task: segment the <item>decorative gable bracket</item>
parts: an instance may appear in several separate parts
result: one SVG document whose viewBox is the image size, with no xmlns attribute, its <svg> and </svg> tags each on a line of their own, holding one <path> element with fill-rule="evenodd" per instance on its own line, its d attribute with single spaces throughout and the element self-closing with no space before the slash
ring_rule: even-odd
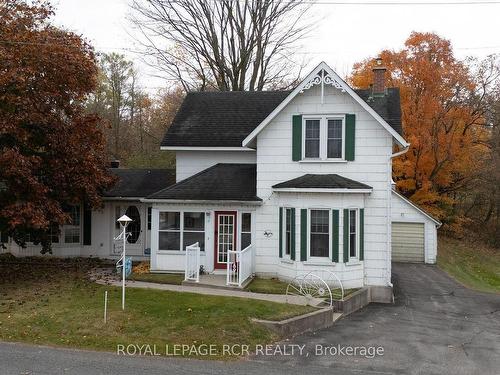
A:
<svg viewBox="0 0 500 375">
<path fill-rule="evenodd" d="M 321 85 L 321 103 L 324 104 L 324 85 L 330 85 L 342 92 L 346 91 L 343 85 L 337 80 L 328 73 L 325 69 L 321 69 L 307 82 L 304 85 L 300 92 L 301 93 L 315 85 Z"/>
</svg>

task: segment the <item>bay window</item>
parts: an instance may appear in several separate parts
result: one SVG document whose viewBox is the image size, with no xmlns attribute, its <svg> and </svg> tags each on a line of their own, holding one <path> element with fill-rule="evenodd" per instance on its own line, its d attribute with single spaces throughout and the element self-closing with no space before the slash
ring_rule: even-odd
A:
<svg viewBox="0 0 500 375">
<path fill-rule="evenodd" d="M 289 256 L 291 255 L 292 247 L 292 209 L 290 208 L 286 208 L 285 211 L 285 237 L 284 235 L 285 241 L 285 253 L 288 257 Z"/>
<path fill-rule="evenodd" d="M 357 238 L 358 234 L 358 225 L 357 210 L 355 209 L 350 209 L 349 212 L 349 257 L 356 258 L 358 255 L 358 242 Z"/>
<path fill-rule="evenodd" d="M 330 229 L 329 210 L 319 209 L 310 209 L 310 228 L 309 251 L 311 257 L 329 257 Z"/>
</svg>

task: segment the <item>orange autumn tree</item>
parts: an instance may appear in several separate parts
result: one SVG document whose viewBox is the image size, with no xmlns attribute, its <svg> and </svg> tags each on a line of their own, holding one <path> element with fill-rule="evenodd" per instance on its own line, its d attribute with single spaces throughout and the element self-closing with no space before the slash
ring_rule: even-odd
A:
<svg viewBox="0 0 500 375">
<path fill-rule="evenodd" d="M 409 151 L 401 157 L 395 159 L 393 165 L 393 175 L 399 191 L 445 223 L 452 229 L 459 229 L 465 219 L 457 213 L 456 206 L 458 195 L 477 174 L 481 168 L 485 150 L 480 141 L 483 136 L 483 117 L 479 106 L 473 77 L 467 65 L 455 58 L 450 42 L 432 33 L 421 33 L 413 32 L 399 51 L 384 50 L 379 54 L 387 68 L 388 86 L 400 87 L 404 137 L 411 145 Z M 360 88 L 367 88 L 373 80 L 373 59 L 369 58 L 355 65 L 349 82 L 354 86 Z"/>
</svg>

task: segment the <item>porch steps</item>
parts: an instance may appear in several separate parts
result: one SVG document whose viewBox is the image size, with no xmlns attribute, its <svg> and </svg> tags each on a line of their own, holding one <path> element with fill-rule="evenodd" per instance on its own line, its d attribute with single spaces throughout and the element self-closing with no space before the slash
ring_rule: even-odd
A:
<svg viewBox="0 0 500 375">
<path fill-rule="evenodd" d="M 183 280 L 182 285 L 194 287 L 222 289 L 229 290 L 243 290 L 252 280 L 252 278 L 247 279 L 243 284 L 242 287 L 236 285 L 230 286 L 226 284 L 226 275 L 210 274 L 206 275 L 200 275 L 200 280 L 199 282 Z"/>
</svg>

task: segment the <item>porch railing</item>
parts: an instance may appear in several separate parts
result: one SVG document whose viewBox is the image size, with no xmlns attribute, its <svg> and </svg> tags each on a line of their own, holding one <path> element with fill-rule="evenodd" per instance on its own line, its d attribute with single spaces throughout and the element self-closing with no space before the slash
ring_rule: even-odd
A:
<svg viewBox="0 0 500 375">
<path fill-rule="evenodd" d="M 250 245 L 244 249 L 240 251 L 234 251 L 230 250 L 228 251 L 227 274 L 227 285 L 235 285 L 241 287 L 247 279 L 248 279 L 252 276 L 253 262 L 253 245 Z"/>
<path fill-rule="evenodd" d="M 200 260 L 200 248 L 198 242 L 191 245 L 186 246 L 185 257 L 186 261 L 185 266 L 185 281 L 192 281 L 199 282 Z"/>
</svg>

